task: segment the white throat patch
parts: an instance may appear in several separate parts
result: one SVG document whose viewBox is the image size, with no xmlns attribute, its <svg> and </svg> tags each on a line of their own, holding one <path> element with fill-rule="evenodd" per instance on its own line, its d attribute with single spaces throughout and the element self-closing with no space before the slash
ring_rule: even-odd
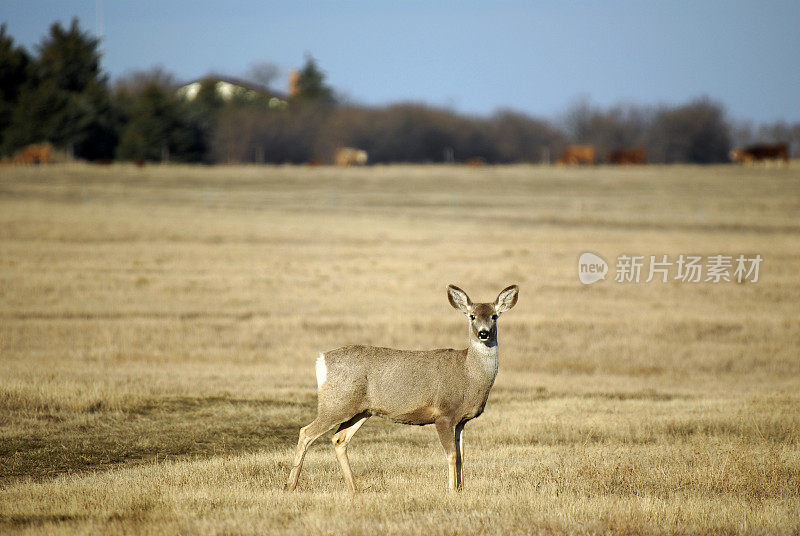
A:
<svg viewBox="0 0 800 536">
<path fill-rule="evenodd" d="M 471 344 L 471 348 L 479 358 L 479 359 L 485 368 L 486 372 L 493 375 L 497 373 L 498 369 L 498 362 L 499 356 L 498 349 L 496 345 L 489 347 L 478 341 L 473 341 Z"/>
</svg>

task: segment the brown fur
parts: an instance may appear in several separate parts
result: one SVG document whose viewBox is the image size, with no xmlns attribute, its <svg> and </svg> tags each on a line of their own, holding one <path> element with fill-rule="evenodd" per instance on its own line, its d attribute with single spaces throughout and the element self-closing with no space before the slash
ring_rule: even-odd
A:
<svg viewBox="0 0 800 536">
<path fill-rule="evenodd" d="M 753 164 L 757 162 L 764 162 L 772 160 L 783 161 L 787 166 L 789 162 L 789 151 L 788 144 L 784 143 L 774 144 L 775 145 L 760 144 L 734 150 L 731 151 L 730 156 L 732 161 L 744 164 Z"/>
<path fill-rule="evenodd" d="M 22 165 L 26 166 L 52 163 L 52 157 L 53 147 L 48 143 L 30 145 L 26 146 L 13 156 L 8 163 L 15 165 Z"/>
<path fill-rule="evenodd" d="M 605 159 L 608 163 L 616 165 L 641 165 L 646 164 L 646 151 L 642 148 L 633 148 L 631 149 L 621 149 L 613 151 L 607 154 Z"/>
<path fill-rule="evenodd" d="M 577 165 L 581 164 L 590 165 L 594 165 L 595 161 L 595 147 L 592 145 L 569 145 L 564 151 L 561 156 L 556 162 L 557 164 L 566 165 Z"/>
<path fill-rule="evenodd" d="M 343 408 L 342 418 L 347 418 L 364 411 L 404 424 L 421 425 L 434 424 L 436 418 L 446 415 L 455 422 L 474 417 L 481 413 L 491 385 L 476 388 L 469 385 L 467 361 L 468 350 L 441 349 L 426 351 L 406 351 L 380 347 L 348 346 L 324 353 L 328 371 L 327 380 L 318 393 L 318 410 L 325 411 L 332 407 Z M 462 392 L 466 384 L 468 392 Z"/>
</svg>

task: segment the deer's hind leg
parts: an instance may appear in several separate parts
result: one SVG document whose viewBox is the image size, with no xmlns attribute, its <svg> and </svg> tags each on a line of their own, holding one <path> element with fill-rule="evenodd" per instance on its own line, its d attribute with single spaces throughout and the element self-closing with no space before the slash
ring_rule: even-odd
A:
<svg viewBox="0 0 800 536">
<path fill-rule="evenodd" d="M 342 469 L 345 480 L 352 492 L 357 492 L 357 491 L 347 455 L 347 447 L 350 441 L 360 427 L 370 416 L 369 412 L 363 412 L 354 416 L 350 419 L 342 423 L 332 437 L 332 441 L 336 455 Z"/>
<path fill-rule="evenodd" d="M 296 488 L 305 455 L 308 448 L 318 437 L 337 424 L 342 420 L 336 420 L 326 419 L 318 415 L 317 418 L 308 425 L 300 429 L 298 443 L 292 468 L 285 487 L 286 491 L 291 491 Z"/>
</svg>

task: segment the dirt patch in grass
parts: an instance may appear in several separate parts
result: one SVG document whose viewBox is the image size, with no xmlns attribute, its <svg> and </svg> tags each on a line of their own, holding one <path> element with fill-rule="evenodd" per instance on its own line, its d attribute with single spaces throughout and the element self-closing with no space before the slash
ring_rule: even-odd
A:
<svg viewBox="0 0 800 536">
<path fill-rule="evenodd" d="M 180 397 L 154 400 L 124 412 L 91 411 L 87 413 L 62 415 L 42 414 L 32 418 L 48 422 L 43 426 L 17 428 L 0 442 L 0 486 L 24 477 L 37 480 L 62 474 L 101 470 L 117 466 L 184 457 L 213 456 L 275 448 L 296 440 L 298 418 L 291 416 L 312 412 L 314 400 L 293 401 L 233 399 L 222 397 L 199 398 Z"/>
</svg>

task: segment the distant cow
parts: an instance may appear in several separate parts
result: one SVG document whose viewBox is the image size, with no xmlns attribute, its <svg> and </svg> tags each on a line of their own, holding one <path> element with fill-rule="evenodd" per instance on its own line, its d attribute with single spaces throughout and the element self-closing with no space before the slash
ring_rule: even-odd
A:
<svg viewBox="0 0 800 536">
<path fill-rule="evenodd" d="M 771 144 L 759 144 L 740 149 L 730 151 L 730 159 L 735 162 L 739 162 L 743 164 L 753 164 L 757 162 L 775 160 L 783 160 L 788 166 L 789 160 L 789 152 L 787 143 Z"/>
<path fill-rule="evenodd" d="M 642 148 L 633 148 L 631 149 L 621 149 L 613 151 L 607 154 L 605 160 L 609 163 L 616 165 L 633 165 L 646 164 L 646 151 Z"/>
<path fill-rule="evenodd" d="M 35 165 L 52 163 L 52 145 L 45 143 L 47 144 L 33 145 L 29 145 L 20 150 L 12 159 L 10 163 L 20 165 Z"/>
<path fill-rule="evenodd" d="M 593 165 L 595 162 L 595 149 L 593 145 L 570 145 L 565 149 L 560 158 L 558 158 L 556 164 L 575 165 L 582 164 Z"/>
<path fill-rule="evenodd" d="M 465 164 L 470 167 L 481 167 L 485 165 L 485 159 L 481 157 L 473 157 L 466 160 Z"/>
<path fill-rule="evenodd" d="M 338 149 L 335 156 L 335 161 L 338 166 L 346 166 L 365 165 L 368 159 L 368 155 L 366 151 L 354 148 L 346 147 Z"/>
</svg>

